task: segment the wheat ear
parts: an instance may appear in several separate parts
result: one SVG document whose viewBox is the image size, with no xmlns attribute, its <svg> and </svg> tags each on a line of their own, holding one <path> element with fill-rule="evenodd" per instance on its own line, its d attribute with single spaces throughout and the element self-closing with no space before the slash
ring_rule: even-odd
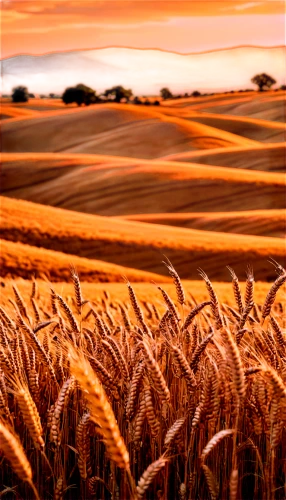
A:
<svg viewBox="0 0 286 500">
<path fill-rule="evenodd" d="M 209 278 L 205 272 L 201 269 L 199 269 L 199 273 L 204 280 L 210 297 L 212 313 L 216 321 L 216 328 L 219 329 L 223 326 L 219 303 L 216 293 Z"/>
<path fill-rule="evenodd" d="M 208 305 L 211 305 L 211 301 L 205 301 L 195 306 L 190 312 L 187 317 L 183 326 L 183 330 L 186 330 L 190 325 L 195 316 L 205 307 Z"/>
<path fill-rule="evenodd" d="M 25 454 L 24 450 L 20 441 L 6 426 L 0 421 L 0 448 L 6 458 L 10 463 L 12 468 L 19 478 L 23 481 L 27 482 L 33 490 L 36 500 L 40 500 L 38 493 L 32 481 L 32 471 L 31 466 Z"/>
<path fill-rule="evenodd" d="M 168 430 L 165 437 L 164 444 L 165 447 L 170 447 L 174 440 L 177 435 L 181 429 L 185 421 L 185 417 L 184 417 L 176 420 L 174 423 Z"/>
<path fill-rule="evenodd" d="M 263 320 L 271 313 L 271 309 L 276 297 L 276 295 L 280 287 L 285 283 L 286 279 L 286 271 L 285 273 L 280 275 L 275 281 L 271 287 L 266 297 L 264 304 L 262 308 L 262 320 Z"/>
<path fill-rule="evenodd" d="M 182 305 L 185 303 L 185 295 L 181 280 L 177 272 L 174 268 L 169 259 L 167 259 L 168 263 L 163 261 L 163 263 L 167 268 L 171 277 L 173 278 L 173 281 L 176 288 L 177 298 L 179 303 Z"/>
<path fill-rule="evenodd" d="M 143 347 L 144 356 L 146 363 L 147 368 L 152 378 L 155 388 L 160 395 L 162 399 L 169 403 L 170 399 L 170 393 L 163 375 L 160 368 L 158 364 L 154 358 L 149 347 L 144 341 L 139 344 Z"/>
<path fill-rule="evenodd" d="M 232 429 L 225 429 L 227 430 L 222 430 L 215 434 L 207 444 L 203 450 L 201 456 L 201 460 L 204 461 L 207 456 L 213 449 L 220 442 L 226 437 L 232 434 L 233 434 L 234 430 Z"/>
<path fill-rule="evenodd" d="M 98 431 L 103 437 L 107 451 L 111 459 L 121 468 L 129 470 L 129 455 L 126 446 L 122 437 L 111 406 L 108 400 L 104 390 L 98 378 L 87 359 L 81 355 L 77 355 L 73 350 L 70 355 L 70 359 L 71 371 L 75 378 L 79 383 L 89 404 L 91 418 L 99 427 Z"/>
<path fill-rule="evenodd" d="M 231 267 L 227 266 L 227 268 L 229 271 L 231 275 L 232 279 L 232 283 L 235 300 L 237 305 L 240 316 L 242 313 L 244 308 L 243 303 L 241 292 L 240 288 L 239 281 L 234 271 Z"/>
<path fill-rule="evenodd" d="M 207 465 L 203 464 L 202 466 L 204 473 L 205 474 L 208 487 L 209 490 L 211 494 L 211 498 L 212 500 L 216 500 L 218 497 L 218 493 L 219 493 L 217 484 L 214 476 L 211 470 Z"/>
<path fill-rule="evenodd" d="M 76 304 L 78 312 L 79 312 L 80 314 L 83 303 L 83 300 L 80 282 L 79 277 L 75 269 L 76 268 L 71 268 L 71 275 L 74 287 L 75 296 L 76 300 Z"/>
<path fill-rule="evenodd" d="M 145 470 L 140 479 L 137 486 L 138 500 L 142 499 L 144 496 L 145 492 L 148 488 L 157 474 L 165 465 L 167 461 L 165 458 L 161 457 L 158 460 L 149 465 L 147 469 Z"/>
<path fill-rule="evenodd" d="M 225 331 L 226 347 L 227 357 L 229 364 L 231 368 L 235 388 L 239 399 L 243 399 L 246 390 L 245 386 L 245 382 L 243 366 L 240 354 L 238 347 L 233 338 L 232 334 L 231 334 L 227 328 Z"/>
<path fill-rule="evenodd" d="M 237 500 L 238 484 L 239 478 L 237 469 L 233 469 L 230 476 L 229 489 L 229 496 L 230 500 Z"/>
<path fill-rule="evenodd" d="M 35 403 L 27 387 L 19 384 L 15 392 L 16 396 L 23 419 L 31 437 L 34 443 L 35 447 L 44 447 L 44 441 L 42 437 L 43 431 L 39 414 Z"/>
</svg>

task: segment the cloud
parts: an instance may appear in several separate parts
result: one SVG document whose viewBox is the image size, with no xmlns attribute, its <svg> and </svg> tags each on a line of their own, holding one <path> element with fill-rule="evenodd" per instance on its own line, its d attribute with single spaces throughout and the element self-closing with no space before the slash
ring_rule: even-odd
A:
<svg viewBox="0 0 286 500">
<path fill-rule="evenodd" d="M 33 1 L 21 0 L 3 1 L 1 5 L 2 9 L 2 58 L 21 53 L 44 53 L 65 50 L 111 46 L 123 46 L 149 48 L 157 48 L 182 52 L 203 50 L 245 44 L 268 45 L 280 45 L 282 36 L 285 32 L 285 22 L 283 12 L 284 2 L 278 1 L 231 0 L 227 2 L 218 0 L 195 1 L 167 0 L 102 0 L 37 0 Z M 271 19 L 271 14 L 283 17 L 276 26 Z"/>
<path fill-rule="evenodd" d="M 247 3 L 243 3 L 245 4 L 234 6 L 235 10 L 245 10 L 265 4 L 265 2 L 251 2 Z"/>
<path fill-rule="evenodd" d="M 260 1 L 262 2 L 257 1 L 259 2 L 253 2 L 243 3 L 235 5 L 230 5 L 221 9 L 223 11 L 233 11 L 233 10 L 237 11 L 241 11 L 248 10 L 253 8 L 257 8 L 257 7 L 265 4 L 265 1 Z"/>
</svg>

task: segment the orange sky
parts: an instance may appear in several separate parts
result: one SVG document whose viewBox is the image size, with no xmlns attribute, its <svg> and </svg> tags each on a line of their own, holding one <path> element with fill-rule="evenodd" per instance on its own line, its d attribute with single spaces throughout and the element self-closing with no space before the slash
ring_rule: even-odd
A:
<svg viewBox="0 0 286 500">
<path fill-rule="evenodd" d="M 2 58 L 24 53 L 35 54 L 67 50 L 113 46 L 123 46 L 143 48 L 157 48 L 185 53 L 241 45 L 249 45 L 272 46 L 285 44 L 285 1 L 267 0 L 238 0 L 220 1 L 210 0 L 172 1 L 135 0 L 131 1 L 95 0 L 29 0 L 1 0 Z"/>
</svg>

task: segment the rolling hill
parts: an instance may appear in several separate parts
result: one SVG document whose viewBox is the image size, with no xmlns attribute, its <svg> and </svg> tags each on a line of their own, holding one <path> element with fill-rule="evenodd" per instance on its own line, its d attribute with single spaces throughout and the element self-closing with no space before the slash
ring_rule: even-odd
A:
<svg viewBox="0 0 286 500">
<path fill-rule="evenodd" d="M 138 269 L 151 271 L 160 274 L 169 274 L 161 262 L 164 254 L 170 259 L 182 278 L 193 279 L 197 277 L 197 268 L 202 267 L 212 279 L 226 280 L 227 272 L 222 264 L 234 266 L 238 274 L 244 276 L 246 265 L 250 263 L 254 265 L 256 279 L 269 279 L 275 277 L 275 271 L 267 262 L 269 255 L 283 263 L 285 256 L 285 242 L 276 238 L 230 234 L 173 227 L 135 222 L 84 214 L 2 197 L 1 202 L 1 216 L 0 235 L 5 240 L 65 253 L 77 256 L 104 261 Z M 17 258 L 21 259 L 22 251 L 20 247 Z M 36 260 L 36 250 L 33 255 Z"/>
<path fill-rule="evenodd" d="M 199 123 L 191 122 L 175 117 L 169 117 L 153 110 L 143 110 L 137 106 L 118 104 L 110 104 L 95 105 L 85 108 L 52 111 L 25 118 L 16 118 L 4 121 L 2 125 L 2 152 L 65 152 L 85 154 L 103 154 L 141 158 L 155 158 L 184 151 L 222 147 L 239 146 L 258 146 L 257 142 L 220 130 Z"/>
<path fill-rule="evenodd" d="M 247 265 L 253 265 L 257 280 L 275 279 L 275 270 L 267 261 L 271 256 L 282 264 L 285 260 L 285 152 L 285 126 L 279 119 L 285 92 L 266 92 L 246 92 L 205 96 L 164 101 L 157 107 L 110 103 L 81 108 L 74 106 L 65 107 L 62 102 L 53 100 L 32 100 L 25 104 L 15 105 L 4 99 L 2 110 L 2 125 L 1 216 L 1 271 L 6 284 L 12 276 L 30 279 L 33 275 L 53 281 L 68 281 L 70 264 L 76 267 L 83 281 L 98 282 L 120 282 L 125 274 L 132 282 L 168 281 L 166 268 L 161 264 L 166 254 L 183 279 L 197 279 L 197 267 L 203 267 L 212 280 L 230 280 L 225 265 L 233 266 L 240 278 L 244 278 Z M 269 116 L 276 116 L 276 122 L 268 120 Z M 240 116 L 242 110 L 249 116 Z"/>
<path fill-rule="evenodd" d="M 101 156 L 89 156 L 58 154 L 2 154 L 2 194 L 15 198 L 21 198 L 39 203 L 90 213 L 104 215 L 132 215 L 140 213 L 189 212 L 213 212 L 285 208 L 285 178 L 283 174 L 233 169 L 222 167 L 200 166 L 196 164 L 156 160 L 152 161 Z"/>
</svg>

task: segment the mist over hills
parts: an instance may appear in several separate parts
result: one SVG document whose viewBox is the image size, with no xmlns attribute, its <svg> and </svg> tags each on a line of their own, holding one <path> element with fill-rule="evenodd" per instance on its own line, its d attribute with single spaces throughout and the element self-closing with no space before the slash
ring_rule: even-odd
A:
<svg viewBox="0 0 286 500">
<path fill-rule="evenodd" d="M 30 92 L 41 93 L 55 92 L 60 94 L 67 87 L 82 82 L 101 92 L 107 88 L 118 84 L 131 88 L 135 94 L 158 94 L 160 88 L 167 85 L 175 92 L 188 92 L 195 89 L 203 91 L 214 91 L 237 90 L 243 88 L 254 88 L 250 81 L 253 75 L 262 72 L 270 73 L 277 81 L 279 85 L 285 83 L 285 47 L 262 48 L 250 47 L 239 47 L 211 52 L 186 55 L 158 50 L 123 48 L 111 48 L 55 53 L 39 56 L 21 55 L 1 60 L 1 83 L 2 93 L 10 93 L 12 88 L 17 85 L 26 85 Z"/>
</svg>

